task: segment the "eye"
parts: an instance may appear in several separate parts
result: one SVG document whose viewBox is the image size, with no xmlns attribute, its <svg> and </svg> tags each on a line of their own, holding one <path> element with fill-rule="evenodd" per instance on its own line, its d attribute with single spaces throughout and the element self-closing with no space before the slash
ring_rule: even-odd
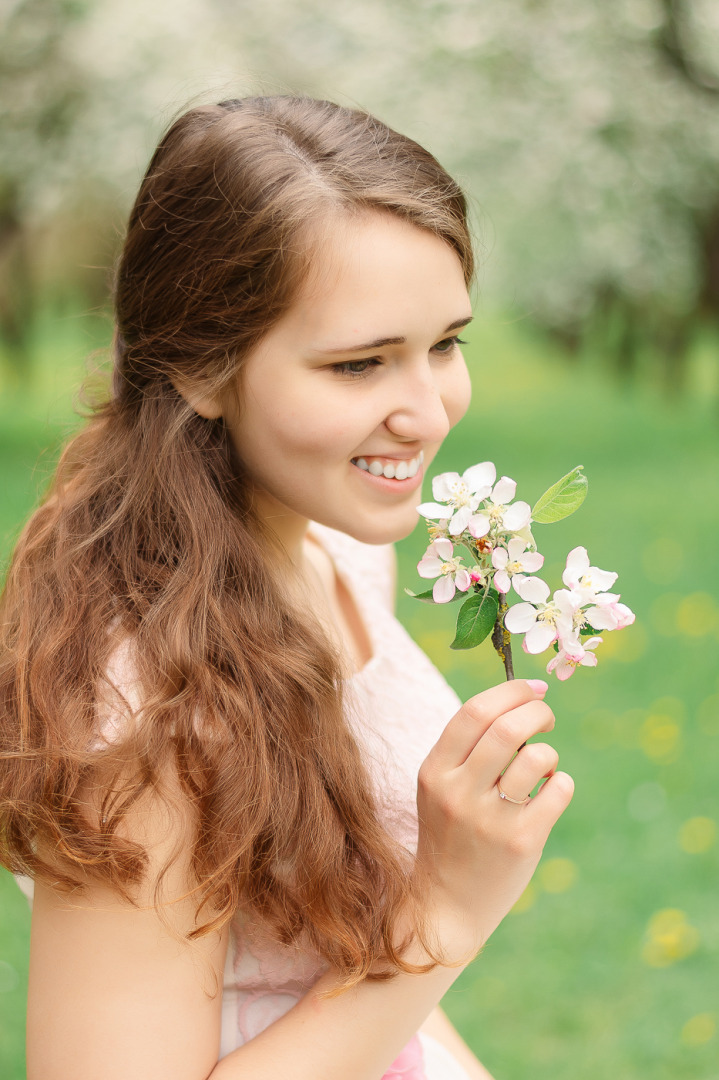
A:
<svg viewBox="0 0 719 1080">
<path fill-rule="evenodd" d="M 336 375 L 358 378 L 369 375 L 373 367 L 378 366 L 380 362 L 375 358 L 364 358 L 356 360 L 343 362 L 331 365 L 331 369 Z"/>
<path fill-rule="evenodd" d="M 466 341 L 456 336 L 453 336 L 442 340 L 433 346 L 433 351 L 443 354 L 449 353 L 456 347 L 467 343 Z"/>
</svg>

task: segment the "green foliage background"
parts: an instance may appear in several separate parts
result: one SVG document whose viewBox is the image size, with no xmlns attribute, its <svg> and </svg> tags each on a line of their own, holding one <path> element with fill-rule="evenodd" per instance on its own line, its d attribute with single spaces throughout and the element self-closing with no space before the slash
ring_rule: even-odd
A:
<svg viewBox="0 0 719 1080">
<path fill-rule="evenodd" d="M 567 550 L 583 543 L 595 564 L 618 571 L 622 598 L 638 613 L 635 626 L 605 639 L 597 670 L 582 670 L 563 686 L 552 680 L 549 699 L 559 718 L 554 739 L 577 785 L 574 801 L 550 839 L 544 860 L 526 894 L 444 1001 L 449 1014 L 498 1080 L 594 1080 L 657 1077 L 668 1080 L 718 1080 L 716 979 L 719 939 L 716 905 L 718 859 L 716 778 L 719 755 L 718 587 L 719 463 L 717 422 L 703 380 L 713 361 L 714 343 L 700 340 L 691 359 L 693 390 L 680 402 L 606 380 L 591 349 L 571 362 L 528 327 L 479 312 L 466 352 L 475 383 L 472 410 L 446 443 L 436 469 L 460 469 L 488 457 L 519 482 L 518 496 L 530 501 L 581 460 L 591 485 L 581 511 L 564 522 L 536 529 L 549 583 L 557 585 Z M 0 384 L 0 542 L 4 558 L 50 472 L 59 446 L 73 425 L 72 399 L 87 354 L 108 335 L 103 322 L 93 317 L 55 314 L 33 324 L 34 382 L 21 390 Z M 21 1080 L 29 918 L 24 899 L 6 873 L 0 874 L 0 1077 Z M 488 644 L 468 654 L 449 650 L 456 608 L 439 610 L 399 595 L 399 616 L 464 698 L 502 677 L 499 663 Z M 414 568 L 426 545 L 421 525 L 400 547 L 400 586 L 421 587 Z M 517 650 L 518 674 L 541 677 L 544 663 Z"/>
</svg>

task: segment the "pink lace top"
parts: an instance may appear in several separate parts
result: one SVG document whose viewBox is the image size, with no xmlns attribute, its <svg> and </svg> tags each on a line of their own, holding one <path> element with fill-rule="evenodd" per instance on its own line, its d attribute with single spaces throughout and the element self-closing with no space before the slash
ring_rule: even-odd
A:
<svg viewBox="0 0 719 1080">
<path fill-rule="evenodd" d="M 393 614 L 394 588 L 394 553 L 392 547 L 366 545 L 336 531 L 313 524 L 312 533 L 332 559 L 336 571 L 353 598 L 370 639 L 373 654 L 367 665 L 349 680 L 346 687 L 350 721 L 372 774 L 388 828 L 411 850 L 417 842 L 416 783 L 418 768 L 461 702 Z M 297 947 L 285 947 L 267 936 L 259 923 L 236 916 L 232 923 L 224 976 L 220 1058 L 238 1048 L 287 1012 L 315 983 L 325 969 L 318 957 Z M 412 1039 L 383 1080 L 467 1080 L 465 1072 L 440 1044 L 424 1035 Z M 113 717 L 107 717 L 102 724 L 102 737 L 112 738 Z M 32 881 L 19 879 L 19 886 L 31 897 Z M 121 670 L 125 665 L 124 655 L 115 657 Z M 132 689 L 125 684 L 123 690 L 131 701 Z"/>
</svg>

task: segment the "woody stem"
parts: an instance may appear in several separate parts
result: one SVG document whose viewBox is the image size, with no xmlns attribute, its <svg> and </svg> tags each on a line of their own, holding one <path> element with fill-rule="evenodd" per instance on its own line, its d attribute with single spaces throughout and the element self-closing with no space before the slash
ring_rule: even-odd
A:
<svg viewBox="0 0 719 1080">
<path fill-rule="evenodd" d="M 511 644 L 511 635 L 504 625 L 504 618 L 509 608 L 503 594 L 500 594 L 500 600 L 498 613 L 492 633 L 492 643 L 504 665 L 506 680 L 509 681 L 515 679 Z"/>
</svg>

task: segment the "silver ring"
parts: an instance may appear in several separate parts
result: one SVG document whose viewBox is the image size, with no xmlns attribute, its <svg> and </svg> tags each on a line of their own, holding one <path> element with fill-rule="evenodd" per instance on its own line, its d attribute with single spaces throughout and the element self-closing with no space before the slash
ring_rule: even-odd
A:
<svg viewBox="0 0 719 1080">
<path fill-rule="evenodd" d="M 503 800 L 515 805 L 523 805 L 530 801 L 530 797 L 529 795 L 523 799 L 516 799 L 511 797 L 505 792 L 503 790 L 498 781 L 496 786 L 497 786 L 499 797 Z"/>
</svg>

